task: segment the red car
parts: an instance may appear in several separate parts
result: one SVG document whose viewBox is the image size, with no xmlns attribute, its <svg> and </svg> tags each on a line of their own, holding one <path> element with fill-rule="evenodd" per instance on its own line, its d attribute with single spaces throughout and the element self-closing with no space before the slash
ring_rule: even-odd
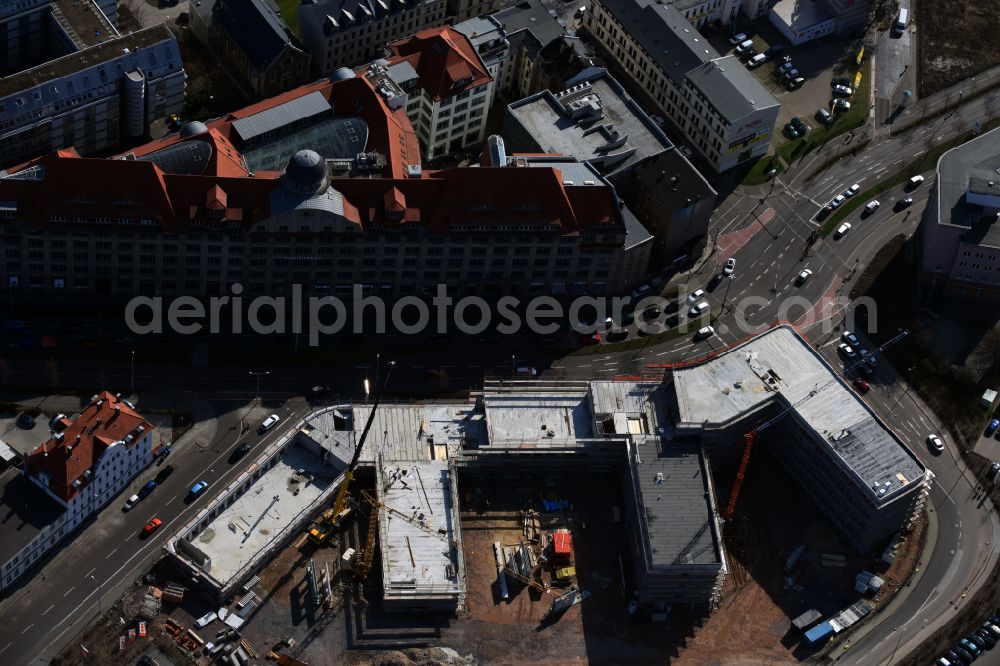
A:
<svg viewBox="0 0 1000 666">
<path fill-rule="evenodd" d="M 855 387 L 860 394 L 865 394 L 869 391 L 871 387 L 869 383 L 865 379 L 858 378 L 853 381 Z"/>
<path fill-rule="evenodd" d="M 158 518 L 153 518 L 144 525 L 143 529 L 143 533 L 146 535 L 150 534 L 160 527 L 162 521 Z"/>
</svg>

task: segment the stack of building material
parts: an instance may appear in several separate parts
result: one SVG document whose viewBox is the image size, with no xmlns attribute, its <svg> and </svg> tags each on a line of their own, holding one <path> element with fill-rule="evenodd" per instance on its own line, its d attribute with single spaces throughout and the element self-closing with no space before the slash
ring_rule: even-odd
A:
<svg viewBox="0 0 1000 666">
<path fill-rule="evenodd" d="M 874 574 L 866 571 L 863 571 L 856 576 L 855 591 L 860 594 L 865 594 L 868 590 L 868 585 Z"/>
<path fill-rule="evenodd" d="M 169 584 L 163 589 L 162 596 L 163 600 L 178 604 L 182 603 L 186 592 L 186 588 L 173 584 Z"/>
<path fill-rule="evenodd" d="M 885 582 L 883 578 L 873 575 L 868 583 L 868 591 L 874 594 L 880 591 Z"/>
<path fill-rule="evenodd" d="M 555 531 L 553 535 L 552 548 L 553 555 L 556 560 L 563 561 L 568 561 L 572 553 L 570 535 L 567 529 L 560 529 Z"/>
<path fill-rule="evenodd" d="M 147 591 L 142 601 L 139 613 L 140 617 L 146 620 L 153 620 L 160 614 L 161 604 L 160 598 L 150 591 Z"/>
</svg>

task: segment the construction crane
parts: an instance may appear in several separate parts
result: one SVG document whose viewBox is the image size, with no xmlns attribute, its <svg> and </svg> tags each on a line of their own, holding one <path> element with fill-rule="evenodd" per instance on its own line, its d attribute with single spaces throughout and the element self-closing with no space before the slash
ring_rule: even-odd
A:
<svg viewBox="0 0 1000 666">
<path fill-rule="evenodd" d="M 380 384 L 376 388 L 374 399 L 364 428 L 357 442 L 353 456 L 345 472 L 344 479 L 338 491 L 333 507 L 323 512 L 322 516 L 311 527 L 309 531 L 309 539 L 314 543 L 322 545 L 334 531 L 336 526 L 346 515 L 350 510 L 346 505 L 347 492 L 359 463 L 363 448 L 370 430 L 384 390 L 396 362 L 390 361 L 386 372 Z"/>
<path fill-rule="evenodd" d="M 828 387 L 838 382 L 840 378 L 833 376 L 826 382 L 810 391 L 807 395 L 792 404 L 770 419 L 758 424 L 748 432 L 744 434 L 744 449 L 727 506 L 723 515 L 724 520 L 728 521 L 732 519 L 753 447 L 757 438 L 761 432 L 775 424 L 804 403 L 813 398 Z M 908 334 L 909 330 L 904 330 L 880 346 L 876 348 L 872 355 L 883 351 L 900 340 Z M 859 353 L 859 359 L 844 369 L 847 375 L 866 361 L 863 355 Z"/>
<path fill-rule="evenodd" d="M 366 491 L 362 491 L 363 499 L 371 505 L 372 516 L 377 516 L 378 509 L 382 508 L 428 534 L 446 542 L 451 549 L 457 549 L 457 545 L 444 534 L 426 525 L 420 521 L 382 502 Z M 555 594 L 549 587 L 530 577 L 525 576 L 505 563 L 503 567 L 504 573 L 541 592 L 545 594 Z M 376 519 L 371 518 L 369 531 L 364 556 L 367 563 L 363 563 L 365 574 L 371 569 L 371 555 L 374 551 L 374 539 Z M 463 551 L 484 560 L 488 560 L 492 565 L 496 566 L 496 559 L 492 556 L 484 555 L 466 546 Z M 358 567 L 354 567 L 355 574 L 359 575 Z M 358 555 L 355 560 L 358 561 L 363 556 Z"/>
</svg>

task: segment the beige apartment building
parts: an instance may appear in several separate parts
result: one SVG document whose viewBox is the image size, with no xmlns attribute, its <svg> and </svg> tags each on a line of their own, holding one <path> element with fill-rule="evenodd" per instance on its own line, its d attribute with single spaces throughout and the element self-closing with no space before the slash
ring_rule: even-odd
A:
<svg viewBox="0 0 1000 666">
<path fill-rule="evenodd" d="M 634 93 L 652 104 L 705 160 L 719 173 L 765 155 L 780 109 L 779 103 L 735 56 L 720 56 L 673 4 L 661 4 L 648 0 L 594 0 L 585 15 L 584 28 L 594 39 L 620 79 L 629 82 Z"/>
</svg>

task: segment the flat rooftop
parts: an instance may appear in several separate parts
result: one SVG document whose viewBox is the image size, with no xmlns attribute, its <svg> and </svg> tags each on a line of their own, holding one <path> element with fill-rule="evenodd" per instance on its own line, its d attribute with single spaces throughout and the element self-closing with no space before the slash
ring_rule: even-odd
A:
<svg viewBox="0 0 1000 666">
<path fill-rule="evenodd" d="M 458 597 L 464 593 L 464 583 L 459 574 L 461 552 L 458 537 L 458 507 L 451 491 L 452 483 L 447 461 L 387 463 L 379 473 L 379 497 L 384 506 L 379 508 L 379 545 L 381 555 L 384 593 L 387 601 L 428 597 Z"/>
<path fill-rule="evenodd" d="M 1000 247 L 1000 224 L 992 224 L 982 220 L 982 206 L 966 203 L 966 193 L 970 188 L 981 189 L 977 185 L 985 173 L 996 175 L 996 181 L 1000 181 L 1000 129 L 994 129 L 944 153 L 938 161 L 936 185 L 938 189 L 939 224 L 953 225 L 967 228 L 974 231 L 966 241 L 993 247 Z"/>
<path fill-rule="evenodd" d="M 444 460 L 459 449 L 464 441 L 481 442 L 484 432 L 482 416 L 474 414 L 473 404 L 415 404 L 395 405 L 382 403 L 379 407 L 361 457 L 362 462 L 374 463 L 376 448 L 384 461 L 419 461 Z M 353 431 L 355 437 L 360 437 L 370 412 L 370 407 L 356 404 L 353 408 Z"/>
<path fill-rule="evenodd" d="M 534 139 L 541 152 L 572 156 L 582 161 L 589 161 L 601 172 L 609 175 L 627 168 L 637 162 L 669 149 L 672 145 L 663 133 L 647 115 L 606 72 L 586 81 L 573 81 L 579 84 L 586 84 L 590 87 L 574 93 L 564 91 L 555 95 L 549 91 L 544 91 L 509 105 L 508 111 Z M 580 106 L 586 110 L 593 109 L 593 114 L 574 119 L 568 112 L 568 107 Z"/>
<path fill-rule="evenodd" d="M 592 416 L 586 390 L 572 391 L 534 392 L 526 387 L 523 392 L 490 394 L 484 396 L 483 401 L 486 408 L 486 420 L 490 444 L 499 446 L 505 442 L 564 442 L 593 437 Z"/>
<path fill-rule="evenodd" d="M 721 563 L 721 555 L 703 456 L 698 445 L 669 442 L 659 443 L 657 439 L 650 437 L 636 443 L 638 485 L 645 515 L 645 524 L 650 546 L 650 563 L 655 566 L 662 566 Z"/>
<path fill-rule="evenodd" d="M 65 18 L 69 25 L 63 26 L 74 43 L 80 48 L 87 48 L 120 35 L 103 15 L 92 0 L 52 0 L 51 5 Z"/>
<path fill-rule="evenodd" d="M 270 468 L 227 508 L 223 509 L 193 541 L 194 545 L 211 559 L 209 574 L 224 585 L 245 567 L 256 554 L 270 544 L 278 533 L 295 517 L 310 505 L 329 487 L 334 483 L 341 468 L 335 469 L 316 456 L 299 446 L 292 445 L 284 448 L 279 455 L 277 464 Z"/>
<path fill-rule="evenodd" d="M 679 425 L 692 427 L 722 426 L 740 421 L 759 409 L 776 401 L 783 407 L 801 402 L 795 409 L 798 418 L 840 458 L 874 497 L 880 497 L 872 487 L 873 483 L 890 484 L 886 498 L 907 484 L 923 480 L 924 467 L 898 436 L 893 433 L 809 344 L 789 327 L 780 326 L 700 365 L 674 371 L 673 382 L 677 396 Z M 793 413 L 784 418 L 797 418 Z"/>
<path fill-rule="evenodd" d="M 35 87 L 115 59 L 123 54 L 123 50 L 127 48 L 133 51 L 151 46 L 160 42 L 174 39 L 173 35 L 164 23 L 112 39 L 79 51 L 0 79 L 0 97 Z"/>
<path fill-rule="evenodd" d="M 42 491 L 16 469 L 10 467 L 0 477 L 0 503 L 0 565 L 5 563 L 33 540 L 47 527 L 56 521 L 65 509 Z"/>
<path fill-rule="evenodd" d="M 772 6 L 771 11 L 786 25 L 791 29 L 797 31 L 806 29 L 832 19 L 831 15 L 825 9 L 822 4 L 813 0 L 780 0 Z"/>
</svg>

